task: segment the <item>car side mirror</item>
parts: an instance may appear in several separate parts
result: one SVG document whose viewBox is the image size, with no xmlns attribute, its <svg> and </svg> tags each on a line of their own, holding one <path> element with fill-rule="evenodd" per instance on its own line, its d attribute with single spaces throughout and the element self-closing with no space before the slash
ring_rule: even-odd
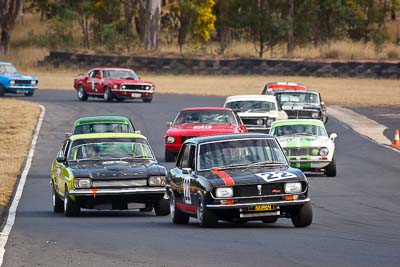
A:
<svg viewBox="0 0 400 267">
<path fill-rule="evenodd" d="M 192 169 L 190 168 L 182 168 L 182 173 L 185 174 L 191 174 L 192 173 Z"/>
<path fill-rule="evenodd" d="M 324 101 L 321 101 L 320 103 L 323 107 L 325 105 Z"/>
<path fill-rule="evenodd" d="M 66 132 L 64 135 L 67 140 L 72 134 L 70 132 Z"/>
<path fill-rule="evenodd" d="M 337 138 L 337 134 L 335 133 L 331 133 L 330 135 L 330 139 L 333 141 Z"/>
<path fill-rule="evenodd" d="M 139 130 L 135 130 L 134 133 L 139 134 L 141 134 L 141 131 Z"/>
<path fill-rule="evenodd" d="M 61 156 L 57 156 L 56 161 L 56 162 L 61 163 L 65 163 L 66 161 L 66 157 Z"/>
<path fill-rule="evenodd" d="M 167 127 L 168 128 L 172 127 L 172 122 L 168 122 L 166 123 Z"/>
</svg>

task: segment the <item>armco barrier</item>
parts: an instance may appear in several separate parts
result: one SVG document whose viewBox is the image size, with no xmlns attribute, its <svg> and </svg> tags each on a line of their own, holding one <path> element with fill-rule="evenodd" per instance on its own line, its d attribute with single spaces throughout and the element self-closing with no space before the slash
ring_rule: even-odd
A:
<svg viewBox="0 0 400 267">
<path fill-rule="evenodd" d="M 379 78 L 387 78 L 396 79 L 400 78 L 400 63 L 348 61 L 350 62 L 328 62 L 308 61 L 286 60 L 275 60 L 250 58 L 230 59 L 206 59 L 184 58 L 171 58 L 128 56 L 99 55 L 52 51 L 44 60 L 38 63 L 43 66 L 60 67 L 77 67 L 85 69 L 102 66 L 117 67 L 125 67 L 132 68 L 140 72 L 149 72 L 179 74 L 243 74 L 307 76 L 334 77 L 356 77 Z"/>
</svg>

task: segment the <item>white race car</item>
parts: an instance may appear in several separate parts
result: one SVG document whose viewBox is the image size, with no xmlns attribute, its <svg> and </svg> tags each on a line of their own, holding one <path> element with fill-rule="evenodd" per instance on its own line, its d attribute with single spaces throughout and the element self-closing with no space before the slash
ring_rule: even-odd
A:
<svg viewBox="0 0 400 267">
<path fill-rule="evenodd" d="M 323 122 L 316 119 L 294 119 L 292 120 L 286 120 L 273 123 L 271 127 L 270 134 L 276 136 L 286 155 L 292 167 L 298 168 L 304 171 L 323 171 L 327 176 L 332 177 L 336 176 L 335 144 L 334 142 L 337 134 L 333 133 L 328 136 Z"/>
<path fill-rule="evenodd" d="M 285 111 L 281 110 L 279 105 L 275 97 L 270 95 L 239 95 L 235 96 L 231 96 L 226 99 L 224 106 L 232 109 L 237 112 L 237 113 L 249 131 L 264 132 L 268 132 L 273 122 L 279 120 L 284 120 L 288 118 L 288 117 Z"/>
</svg>

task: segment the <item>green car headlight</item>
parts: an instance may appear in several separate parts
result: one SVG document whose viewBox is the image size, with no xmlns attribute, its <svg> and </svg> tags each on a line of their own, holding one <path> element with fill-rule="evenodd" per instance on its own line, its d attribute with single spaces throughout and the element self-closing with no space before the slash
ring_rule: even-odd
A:
<svg viewBox="0 0 400 267">
<path fill-rule="evenodd" d="M 74 181 L 74 187 L 77 188 L 91 188 L 92 186 L 92 182 L 90 178 L 75 178 Z"/>
<path fill-rule="evenodd" d="M 165 186 L 166 182 L 165 176 L 150 176 L 148 180 L 149 185 L 152 186 Z"/>
</svg>

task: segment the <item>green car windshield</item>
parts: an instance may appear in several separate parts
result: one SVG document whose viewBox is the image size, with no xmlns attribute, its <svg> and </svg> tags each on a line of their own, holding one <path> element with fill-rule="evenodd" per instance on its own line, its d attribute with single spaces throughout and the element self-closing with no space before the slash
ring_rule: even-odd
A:
<svg viewBox="0 0 400 267">
<path fill-rule="evenodd" d="M 323 136 L 327 136 L 327 132 L 326 132 L 325 128 L 317 125 L 284 125 L 275 127 L 271 130 L 271 134 L 280 137 L 278 136 L 295 135 L 308 135 Z"/>
<path fill-rule="evenodd" d="M 198 159 L 198 165 L 197 167 L 199 171 L 208 170 L 214 168 L 234 168 L 244 166 L 255 166 L 267 164 L 286 164 L 287 162 L 281 149 L 275 140 L 271 138 L 265 139 L 264 137 L 259 139 L 246 139 L 223 141 L 219 142 L 205 143 L 200 145 Z"/>
<path fill-rule="evenodd" d="M 82 139 L 73 141 L 68 154 L 68 160 L 79 160 L 102 159 L 153 159 L 155 158 L 149 145 L 145 139 L 139 139 L 141 138 L 133 139 L 117 139 Z"/>
<path fill-rule="evenodd" d="M 74 129 L 73 135 L 79 134 L 98 133 L 106 133 L 110 132 L 123 133 L 128 133 L 132 132 L 132 131 L 128 124 L 112 122 L 112 123 L 105 122 L 103 123 L 92 123 L 77 125 Z"/>
</svg>

